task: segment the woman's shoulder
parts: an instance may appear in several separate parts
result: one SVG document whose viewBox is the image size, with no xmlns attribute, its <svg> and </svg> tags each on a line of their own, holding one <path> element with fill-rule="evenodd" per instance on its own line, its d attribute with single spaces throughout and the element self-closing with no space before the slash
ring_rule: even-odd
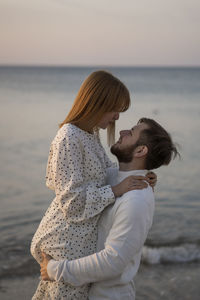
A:
<svg viewBox="0 0 200 300">
<path fill-rule="evenodd" d="M 80 141 L 86 139 L 90 136 L 90 134 L 81 129 L 75 125 L 70 123 L 66 123 L 68 124 L 65 124 L 59 129 L 55 138 L 55 141 L 60 141 L 64 139 L 67 140 Z"/>
<path fill-rule="evenodd" d="M 78 127 L 70 123 L 66 123 L 68 124 L 64 124 L 59 130 L 58 129 L 57 136 L 64 137 L 70 137 L 80 135 L 80 132 Z"/>
<path fill-rule="evenodd" d="M 71 136 L 70 137 L 75 135 L 75 136 L 79 135 L 79 128 L 76 126 L 70 123 L 66 123 L 68 124 L 65 124 L 61 127 L 59 131 L 61 135 L 67 136 Z"/>
<path fill-rule="evenodd" d="M 68 123 L 69 124 L 64 124 L 57 132 L 52 142 L 53 144 L 56 143 L 60 142 L 64 140 L 72 139 L 72 138 L 77 136 L 75 129 L 74 129 L 72 124 Z"/>
</svg>

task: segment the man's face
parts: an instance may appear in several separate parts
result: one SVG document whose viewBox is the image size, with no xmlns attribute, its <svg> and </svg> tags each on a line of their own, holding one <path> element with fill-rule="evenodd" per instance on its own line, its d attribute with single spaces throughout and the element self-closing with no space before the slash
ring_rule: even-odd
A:
<svg viewBox="0 0 200 300">
<path fill-rule="evenodd" d="M 149 128 L 147 124 L 143 123 L 139 123 L 136 125 L 128 130 L 124 130 L 120 131 L 120 137 L 118 141 L 111 147 L 111 153 L 115 155 L 118 158 L 119 162 L 129 162 L 131 161 L 133 157 L 133 153 L 136 147 L 136 144 L 140 136 L 140 134 L 144 129 L 148 129 Z"/>
</svg>

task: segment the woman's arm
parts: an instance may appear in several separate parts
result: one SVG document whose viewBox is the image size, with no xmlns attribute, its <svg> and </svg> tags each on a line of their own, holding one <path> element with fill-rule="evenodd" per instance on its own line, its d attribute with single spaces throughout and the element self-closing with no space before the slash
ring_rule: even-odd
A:
<svg viewBox="0 0 200 300">
<path fill-rule="evenodd" d="M 115 201 L 115 197 L 110 184 L 102 187 L 97 187 L 97 183 L 91 180 L 90 182 L 85 182 L 84 169 L 85 167 L 83 154 L 79 140 L 77 136 L 69 137 L 67 136 L 56 143 L 52 143 L 47 168 L 47 174 L 46 178 L 47 186 L 55 191 L 60 207 L 68 220 L 68 221 L 79 222 L 92 217 L 101 213 L 104 208 Z"/>
</svg>

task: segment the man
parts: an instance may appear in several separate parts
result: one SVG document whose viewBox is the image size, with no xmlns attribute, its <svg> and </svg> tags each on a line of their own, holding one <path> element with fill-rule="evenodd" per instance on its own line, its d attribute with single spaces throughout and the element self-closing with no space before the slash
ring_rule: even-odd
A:
<svg viewBox="0 0 200 300">
<path fill-rule="evenodd" d="M 116 199 L 114 204 L 105 209 L 99 221 L 98 230 L 98 234 L 97 253 L 92 255 L 75 260 L 69 261 L 65 260 L 59 261 L 52 260 L 51 257 L 44 255 L 44 259 L 41 265 L 41 275 L 44 280 L 49 280 L 64 281 L 76 286 L 80 286 L 87 283 L 93 283 L 90 289 L 89 296 L 89 300 L 122 299 L 135 299 L 135 292 L 133 279 L 137 272 L 139 267 L 141 257 L 142 249 L 153 220 L 154 208 L 154 195 L 151 187 L 149 186 L 142 190 L 133 190 Z M 108 182 L 112 185 L 120 182 L 129 175 L 141 175 L 145 176 L 148 170 L 155 169 L 163 165 L 168 165 L 172 158 L 176 156 L 178 152 L 171 139 L 170 135 L 155 121 L 143 117 L 133 129 L 121 131 L 119 141 L 111 147 L 111 152 L 118 158 L 119 164 L 119 170 L 115 169 L 110 169 L 108 173 Z"/>
</svg>

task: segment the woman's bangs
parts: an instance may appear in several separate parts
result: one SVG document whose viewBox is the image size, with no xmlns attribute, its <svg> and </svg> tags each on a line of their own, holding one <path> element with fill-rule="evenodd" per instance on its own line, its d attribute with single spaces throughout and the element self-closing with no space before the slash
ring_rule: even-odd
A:
<svg viewBox="0 0 200 300">
<path fill-rule="evenodd" d="M 114 111 L 120 112 L 124 112 L 129 109 L 130 103 L 130 98 L 128 92 L 127 94 L 121 93 L 119 94 L 121 95 L 118 95 L 117 99 L 112 109 Z"/>
</svg>

